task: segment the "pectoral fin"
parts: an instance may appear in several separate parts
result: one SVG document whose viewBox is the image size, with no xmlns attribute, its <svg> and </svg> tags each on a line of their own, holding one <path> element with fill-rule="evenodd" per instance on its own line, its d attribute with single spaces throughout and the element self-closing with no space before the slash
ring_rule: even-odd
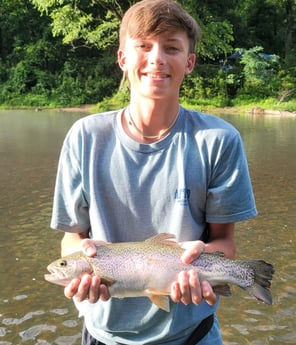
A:
<svg viewBox="0 0 296 345">
<path fill-rule="evenodd" d="M 100 280 L 101 278 L 101 283 L 107 286 L 110 286 L 115 283 L 115 280 L 111 278 L 107 277 L 101 277 Z"/>
</svg>

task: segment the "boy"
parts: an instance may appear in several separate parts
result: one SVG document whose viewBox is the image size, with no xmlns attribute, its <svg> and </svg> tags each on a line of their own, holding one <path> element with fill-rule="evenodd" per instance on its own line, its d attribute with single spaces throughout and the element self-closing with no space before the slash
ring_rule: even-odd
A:
<svg viewBox="0 0 296 345">
<path fill-rule="evenodd" d="M 65 232 L 62 242 L 62 256 L 81 249 L 91 256 L 95 254 L 94 243 L 105 241 L 109 242 L 140 241 L 162 232 L 173 233 L 182 247 L 186 249 L 181 259 L 185 263 L 190 263 L 203 252 L 223 251 L 228 258 L 235 256 L 234 223 L 257 215 L 242 142 L 238 132 L 230 125 L 218 118 L 182 108 L 179 104 L 179 92 L 184 76 L 193 70 L 196 58 L 193 48 L 200 37 L 200 30 L 194 19 L 173 0 L 143 0 L 132 6 L 126 13 L 121 24 L 118 57 L 119 66 L 128 78 L 130 91 L 130 103 L 127 108 L 103 114 L 89 116 L 78 121 L 70 130 L 62 148 L 55 191 L 52 226 Z M 146 298 L 130 298 L 120 299 L 110 298 L 107 287 L 101 283 L 99 278 L 86 275 L 80 280 L 74 279 L 65 289 L 65 295 L 69 298 L 73 297 L 80 314 L 84 316 L 83 345 L 106 344 L 154 344 L 181 345 L 185 344 L 218 345 L 222 343 L 215 312 L 218 306 L 218 299 L 207 282 L 200 284 L 196 272 L 181 272 L 171 288 L 171 309 L 169 313 L 160 310 Z"/>
</svg>

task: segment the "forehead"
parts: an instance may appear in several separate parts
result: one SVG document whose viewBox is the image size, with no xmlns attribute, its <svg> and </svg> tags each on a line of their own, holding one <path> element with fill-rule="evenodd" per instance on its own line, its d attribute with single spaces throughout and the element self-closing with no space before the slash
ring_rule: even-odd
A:
<svg viewBox="0 0 296 345">
<path fill-rule="evenodd" d="M 169 42 L 173 43 L 174 42 L 178 43 L 182 43 L 185 45 L 187 45 L 189 41 L 187 34 L 183 31 L 175 31 L 173 32 L 165 32 L 157 34 L 152 34 L 144 36 L 145 35 L 141 35 L 134 37 L 133 37 L 129 34 L 126 35 L 126 42 L 149 41 L 152 42 L 159 42 L 164 43 Z"/>
<path fill-rule="evenodd" d="M 176 1 L 170 0 L 144 0 L 137 2 L 129 8 L 123 17 L 120 27 L 119 36 L 119 42 L 120 48 L 124 48 L 126 38 L 128 32 L 131 37 L 140 39 L 147 38 L 148 35 L 153 34 L 157 35 L 161 33 L 168 32 L 170 34 L 176 30 L 180 30 L 185 32 L 189 41 L 190 52 L 194 52 L 195 45 L 200 36 L 200 29 L 193 17 L 190 16 Z"/>
</svg>

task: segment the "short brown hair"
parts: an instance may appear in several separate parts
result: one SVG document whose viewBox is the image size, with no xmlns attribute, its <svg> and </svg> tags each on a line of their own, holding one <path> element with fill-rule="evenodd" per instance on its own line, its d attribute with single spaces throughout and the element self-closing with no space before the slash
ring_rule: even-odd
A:
<svg viewBox="0 0 296 345">
<path fill-rule="evenodd" d="M 196 43 L 201 39 L 201 31 L 199 26 L 193 18 L 176 2 L 172 0 L 143 0 L 130 7 L 123 17 L 120 28 L 120 48 L 123 48 L 127 34 L 129 34 L 131 38 L 144 38 L 151 35 L 156 35 L 167 32 L 178 31 L 183 31 L 187 34 L 189 41 L 189 52 L 194 53 Z"/>
</svg>

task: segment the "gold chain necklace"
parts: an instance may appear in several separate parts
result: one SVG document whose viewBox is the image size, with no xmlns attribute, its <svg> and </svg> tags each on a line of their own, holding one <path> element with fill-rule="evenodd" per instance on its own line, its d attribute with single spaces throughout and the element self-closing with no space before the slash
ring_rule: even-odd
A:
<svg viewBox="0 0 296 345">
<path fill-rule="evenodd" d="M 170 131 L 175 124 L 178 118 L 179 114 L 179 111 L 176 116 L 173 120 L 169 127 L 165 129 L 160 131 L 159 134 L 154 136 L 146 135 L 138 128 L 133 119 L 129 107 L 126 108 L 128 115 L 128 123 L 133 126 L 138 133 L 139 135 L 140 133 L 141 137 L 148 139 L 159 139 Z"/>
</svg>

